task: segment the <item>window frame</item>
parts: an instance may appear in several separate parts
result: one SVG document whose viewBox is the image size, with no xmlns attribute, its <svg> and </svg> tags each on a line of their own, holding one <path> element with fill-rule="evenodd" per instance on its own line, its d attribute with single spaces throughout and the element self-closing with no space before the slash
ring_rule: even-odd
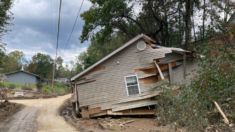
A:
<svg viewBox="0 0 235 132">
<path fill-rule="evenodd" d="M 139 83 L 138 76 L 136 75 L 127 75 L 129 76 L 124 76 L 125 83 L 127 94 L 127 96 L 135 96 L 133 95 L 129 95 L 128 87 L 127 84 L 126 79 L 127 77 L 131 77 L 135 76 L 137 80 L 137 82 L 139 93 L 140 95 L 141 93 Z M 138 94 L 134 94 L 137 95 L 138 95 Z"/>
</svg>

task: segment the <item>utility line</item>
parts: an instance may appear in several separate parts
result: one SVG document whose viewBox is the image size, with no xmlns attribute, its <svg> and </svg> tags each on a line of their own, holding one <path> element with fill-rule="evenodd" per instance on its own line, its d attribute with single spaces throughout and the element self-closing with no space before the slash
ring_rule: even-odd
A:
<svg viewBox="0 0 235 132">
<path fill-rule="evenodd" d="M 59 40 L 60 24 L 60 18 L 61 10 L 62 0 L 60 0 L 59 14 L 58 25 L 57 39 L 56 52 L 55 60 L 54 61 L 53 72 L 52 85 L 52 93 L 53 91 L 54 85 L 54 81 L 55 69 L 55 65 L 57 58 L 58 42 Z"/>
<path fill-rule="evenodd" d="M 64 54 L 65 51 L 67 47 L 69 42 L 74 29 L 79 15 L 83 4 L 84 0 L 82 2 L 79 10 L 75 21 L 72 29 L 69 37 L 66 45 L 63 53 Z M 62 55 L 62 56 L 63 56 L 63 55 Z"/>
</svg>

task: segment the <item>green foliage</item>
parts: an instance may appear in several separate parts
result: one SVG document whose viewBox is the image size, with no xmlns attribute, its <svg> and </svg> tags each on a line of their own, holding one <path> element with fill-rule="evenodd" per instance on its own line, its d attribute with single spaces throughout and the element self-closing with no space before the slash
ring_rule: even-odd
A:
<svg viewBox="0 0 235 132">
<path fill-rule="evenodd" d="M 28 62 L 26 61 L 24 53 L 21 51 L 16 50 L 11 52 L 6 56 L 6 58 L 4 62 L 5 67 L 4 68 L 3 72 L 8 73 L 8 72 L 12 72 L 18 70 L 20 70 L 21 69 L 23 64 Z"/>
<path fill-rule="evenodd" d="M 42 88 L 43 86 L 43 84 L 42 83 L 37 83 L 36 86 L 39 92 Z"/>
<path fill-rule="evenodd" d="M 11 89 L 15 89 L 16 88 L 15 84 L 9 84 L 9 88 Z"/>
<path fill-rule="evenodd" d="M 3 83 L 0 82 L 0 99 L 7 100 L 7 87 L 6 89 L 4 85 L 3 84 Z"/>
<path fill-rule="evenodd" d="M 185 127 L 193 131 L 204 131 L 207 126 L 210 125 L 209 119 L 213 118 L 217 121 L 214 122 L 220 123 L 220 118 L 214 118 L 217 116 L 213 112 L 215 108 L 213 101 L 217 101 L 219 103 L 223 106 L 225 105 L 221 101 L 229 99 L 234 99 L 235 90 L 234 86 L 235 86 L 234 78 L 235 80 L 235 41 L 232 36 L 235 33 L 234 28 L 230 28 L 230 32 L 222 31 L 212 38 L 206 46 L 203 53 L 206 57 L 202 59 L 198 59 L 198 63 L 201 68 L 199 70 L 197 75 L 192 79 L 190 84 L 177 85 L 173 84 L 166 83 L 159 87 L 160 90 L 164 92 L 162 96 L 157 97 L 158 101 L 157 110 L 159 122 L 163 124 L 174 123 L 178 127 Z M 177 97 L 172 95 L 173 88 L 179 86 L 181 91 Z M 225 106 L 223 110 L 229 112 L 225 115 L 230 115 L 235 113 L 235 110 L 230 108 L 229 111 Z M 222 27 L 221 27 L 221 29 L 227 29 Z"/>
<path fill-rule="evenodd" d="M 10 84 L 14 84 L 16 87 L 20 87 L 25 86 L 25 83 L 20 83 L 6 82 L 1 83 L 6 87 L 9 87 Z M 35 88 L 36 88 L 36 84 L 30 84 L 30 87 Z"/>
<path fill-rule="evenodd" d="M 42 77 L 43 78 L 47 78 L 51 77 L 52 73 L 51 75 L 53 67 L 53 58 L 52 60 L 51 56 L 39 53 L 37 53 L 37 54 L 33 56 L 31 61 L 29 65 L 29 69 L 33 70 L 29 72 L 31 72 L 36 74 Z"/>
<path fill-rule="evenodd" d="M 44 93 L 48 93 L 50 89 L 51 88 L 47 85 L 46 85 L 43 90 Z"/>
<path fill-rule="evenodd" d="M 32 90 L 32 88 L 28 86 L 22 86 L 21 89 L 24 90 Z"/>
</svg>

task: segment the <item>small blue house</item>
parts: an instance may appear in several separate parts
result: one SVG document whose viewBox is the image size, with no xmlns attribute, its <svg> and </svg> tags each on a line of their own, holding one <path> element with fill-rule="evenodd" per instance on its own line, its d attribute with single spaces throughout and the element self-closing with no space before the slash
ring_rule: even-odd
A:
<svg viewBox="0 0 235 132">
<path fill-rule="evenodd" d="M 41 77 L 37 75 L 27 72 L 22 69 L 23 70 L 20 70 L 13 72 L 5 74 L 7 77 L 8 82 L 22 83 L 26 83 L 35 84 L 39 82 L 40 82 Z"/>
</svg>

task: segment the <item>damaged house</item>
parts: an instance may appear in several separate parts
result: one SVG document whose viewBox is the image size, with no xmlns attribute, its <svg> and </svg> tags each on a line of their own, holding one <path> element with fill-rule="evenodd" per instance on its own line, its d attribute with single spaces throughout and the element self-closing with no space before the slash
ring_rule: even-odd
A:
<svg viewBox="0 0 235 132">
<path fill-rule="evenodd" d="M 179 48 L 175 48 L 163 47 L 156 44 L 156 41 L 143 34 L 140 34 L 132 39 L 122 46 L 108 55 L 85 70 L 71 78 L 72 85 L 73 89 L 72 90 L 73 110 L 83 118 L 87 118 L 105 115 L 155 115 L 154 106 L 158 104 L 155 98 L 161 92 L 156 90 L 156 86 L 162 83 L 162 80 L 167 79 L 172 83 L 177 82 L 181 83 L 188 80 L 193 74 L 185 76 L 193 71 L 193 70 L 198 68 L 197 64 L 193 60 L 193 53 L 190 51 L 186 51 Z"/>
</svg>

